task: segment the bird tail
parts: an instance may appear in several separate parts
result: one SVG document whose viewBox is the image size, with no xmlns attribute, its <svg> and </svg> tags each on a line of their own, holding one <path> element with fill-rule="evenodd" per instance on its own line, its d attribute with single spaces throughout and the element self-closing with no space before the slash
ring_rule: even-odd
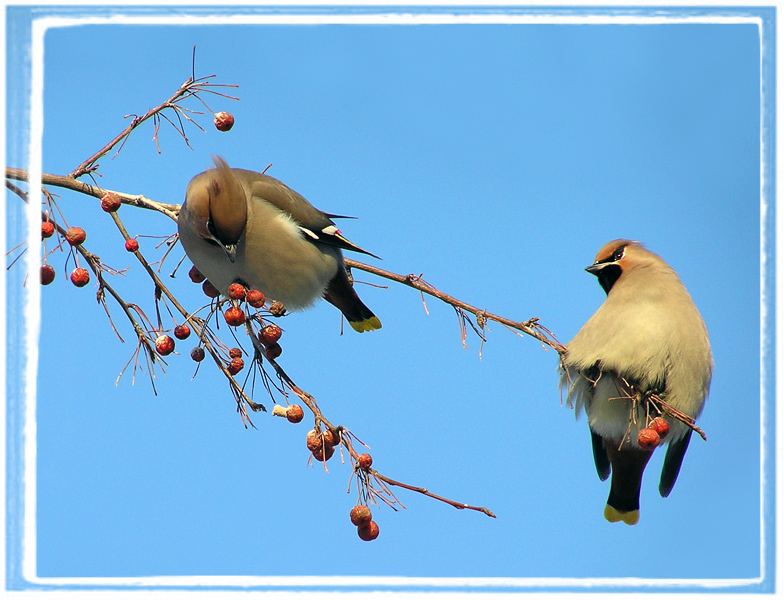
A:
<svg viewBox="0 0 784 600">
<path fill-rule="evenodd" d="M 368 307 L 361 301 L 348 278 L 347 272 L 341 267 L 336 275 L 330 282 L 324 294 L 324 298 L 339 309 L 346 318 L 352 328 L 359 333 L 380 329 L 382 325 L 380 321 Z"/>
<path fill-rule="evenodd" d="M 611 466 L 612 475 L 610 493 L 604 513 L 605 518 L 610 522 L 622 521 L 628 525 L 635 525 L 639 520 L 639 501 L 643 472 L 652 454 L 652 451 L 629 447 L 619 450 L 614 442 L 606 441 L 605 446 Z"/>
</svg>

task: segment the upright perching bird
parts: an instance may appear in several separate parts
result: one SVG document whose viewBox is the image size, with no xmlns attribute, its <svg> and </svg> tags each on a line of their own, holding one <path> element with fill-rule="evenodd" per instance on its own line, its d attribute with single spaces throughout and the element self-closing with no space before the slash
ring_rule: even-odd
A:
<svg viewBox="0 0 784 600">
<path fill-rule="evenodd" d="M 637 434 L 660 414 L 650 396 L 695 419 L 701 414 L 709 389 L 713 367 L 712 356 L 706 327 L 691 297 L 675 272 L 663 259 L 636 242 L 621 239 L 609 242 L 600 249 L 593 264 L 585 269 L 597 277 L 607 296 L 603 304 L 567 345 L 561 368 L 561 386 L 567 389 L 570 402 L 575 399 L 577 414 L 584 406 L 590 429 L 594 458 L 599 477 L 604 482 L 612 471 L 611 489 L 604 514 L 608 521 L 633 525 L 639 521 L 639 498 L 643 472 L 653 450 L 640 447 Z M 669 426 L 668 445 L 658 489 L 662 497 L 667 497 L 675 484 L 693 430 L 681 421 L 662 414 Z"/>
<path fill-rule="evenodd" d="M 262 291 L 267 297 L 280 302 L 289 310 L 306 308 L 322 297 L 341 310 L 353 329 L 362 332 L 381 328 L 381 322 L 360 300 L 349 281 L 342 254 L 342 248 L 374 256 L 345 239 L 329 215 L 313 207 L 305 198 L 276 179 L 253 171 L 231 168 L 221 157 L 213 157 L 216 167 L 194 177 L 189 184 L 178 219 L 179 236 L 186 253 L 195 266 L 224 296 L 231 284 L 237 282 Z"/>
</svg>

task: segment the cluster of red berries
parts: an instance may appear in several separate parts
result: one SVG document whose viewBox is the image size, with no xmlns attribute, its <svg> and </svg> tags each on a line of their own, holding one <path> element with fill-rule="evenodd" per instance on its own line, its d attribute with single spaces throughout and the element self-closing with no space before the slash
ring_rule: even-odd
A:
<svg viewBox="0 0 784 600">
<path fill-rule="evenodd" d="M 379 528 L 376 522 L 372 520 L 372 514 L 368 506 L 364 505 L 357 505 L 352 508 L 350 512 L 350 517 L 351 521 L 357 528 L 358 536 L 365 541 L 371 541 L 377 538 L 379 534 Z M 373 461 L 370 454 L 364 453 L 358 456 L 357 464 L 357 468 L 367 471 L 371 466 Z"/>
<path fill-rule="evenodd" d="M 71 247 L 76 247 L 82 244 L 86 239 L 86 232 L 81 227 L 70 227 L 66 232 L 65 238 Z M 71 282 L 77 287 L 84 287 L 89 283 L 90 279 L 89 273 L 85 268 L 77 267 L 71 272 L 70 277 Z M 49 285 L 55 280 L 55 270 L 51 265 L 43 264 L 40 269 L 40 280 L 42 285 Z M 42 239 L 50 238 L 54 234 L 55 230 L 54 224 L 48 220 L 44 220 L 41 225 L 41 231 Z"/>
<path fill-rule="evenodd" d="M 658 446 L 661 440 L 669 434 L 670 427 L 667 421 L 662 417 L 656 417 L 650 422 L 649 426 L 639 431 L 638 436 L 638 443 L 641 448 L 645 450 L 652 450 Z"/>
<path fill-rule="evenodd" d="M 329 460 L 334 455 L 335 447 L 340 444 L 339 434 L 329 429 L 322 431 L 314 429 L 308 432 L 306 438 L 306 446 L 311 452 L 315 460 L 322 462 Z"/>
</svg>

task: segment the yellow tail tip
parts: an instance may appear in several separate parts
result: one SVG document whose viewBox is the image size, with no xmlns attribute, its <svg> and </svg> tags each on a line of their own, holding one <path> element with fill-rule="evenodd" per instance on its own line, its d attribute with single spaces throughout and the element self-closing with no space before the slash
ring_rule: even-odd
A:
<svg viewBox="0 0 784 600">
<path fill-rule="evenodd" d="M 362 333 L 366 331 L 371 331 L 381 329 L 382 325 L 379 319 L 375 316 L 364 321 L 354 322 L 349 321 L 350 326 L 357 332 Z"/>
<path fill-rule="evenodd" d="M 622 521 L 628 525 L 634 525 L 638 523 L 639 519 L 639 510 L 636 510 L 628 512 L 622 512 L 606 504 L 604 511 L 604 516 L 606 520 L 612 523 Z"/>
</svg>

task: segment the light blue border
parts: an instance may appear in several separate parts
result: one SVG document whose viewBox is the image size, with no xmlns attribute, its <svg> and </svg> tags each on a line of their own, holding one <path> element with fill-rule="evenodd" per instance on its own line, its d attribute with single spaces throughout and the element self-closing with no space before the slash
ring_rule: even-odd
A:
<svg viewBox="0 0 784 600">
<path fill-rule="evenodd" d="M 387 591 L 553 592 L 597 592 L 602 591 L 647 592 L 681 592 L 698 591 L 771 593 L 775 591 L 776 547 L 776 381 L 775 292 L 776 146 L 776 7 L 704 7 L 674 8 L 650 7 L 585 8 L 551 7 L 261 7 L 154 7 L 116 6 L 58 7 L 8 6 L 6 12 L 7 164 L 23 166 L 28 163 L 29 133 L 24 125 L 30 123 L 31 47 L 32 23 L 44 17 L 100 17 L 130 15 L 198 15 L 221 13 L 264 14 L 368 14 L 395 13 L 464 15 L 468 14 L 681 17 L 753 17 L 761 20 L 763 113 L 761 161 L 766 176 L 761 192 L 769 200 L 761 227 L 762 238 L 766 243 L 762 272 L 765 293 L 761 324 L 764 358 L 761 367 L 766 374 L 762 389 L 767 400 L 764 425 L 766 465 L 763 493 L 765 514 L 763 574 L 759 583 L 709 587 L 692 584 L 651 585 L 645 582 L 620 585 L 610 580 L 589 588 L 564 580 L 554 580 L 548 585 L 537 585 L 521 580 L 518 586 L 478 579 L 477 585 L 452 586 L 445 582 L 429 585 L 417 580 L 382 583 L 365 578 L 346 584 L 347 578 L 336 578 L 334 585 L 323 580 L 317 585 L 241 585 L 217 582 L 185 584 L 176 579 L 161 578 L 159 585 L 124 583 L 77 584 L 65 580 L 60 584 L 43 585 L 26 580 L 22 574 L 24 490 L 24 389 L 25 357 L 19 353 L 24 335 L 22 269 L 6 270 L 6 352 L 6 559 L 5 590 L 195 590 L 351 591 L 356 592 Z M 23 205 L 17 202 L 6 202 L 6 231 L 26 227 Z"/>
</svg>

